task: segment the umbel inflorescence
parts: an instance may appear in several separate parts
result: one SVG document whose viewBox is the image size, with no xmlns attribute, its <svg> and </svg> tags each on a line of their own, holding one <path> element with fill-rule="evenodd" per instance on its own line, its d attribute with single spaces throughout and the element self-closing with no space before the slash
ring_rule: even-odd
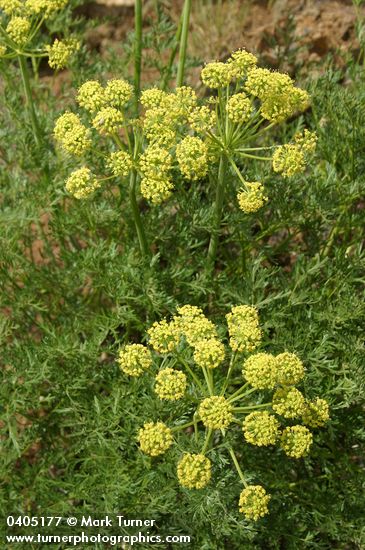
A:
<svg viewBox="0 0 365 550">
<path fill-rule="evenodd" d="M 263 351 L 258 351 L 262 338 L 257 309 L 247 305 L 234 306 L 227 315 L 228 337 L 222 340 L 219 336 L 222 332 L 203 313 L 199 307 L 186 305 L 179 308 L 174 317 L 156 322 L 147 330 L 148 344 L 128 344 L 119 350 L 119 367 L 126 375 L 135 377 L 151 374 L 155 396 L 161 403 L 183 401 L 184 407 L 179 406 L 179 411 L 185 410 L 182 419 L 191 418 L 187 423 L 178 417 L 175 422 L 166 424 L 162 415 L 152 418 L 140 428 L 137 437 L 141 451 L 152 457 L 162 455 L 176 442 L 183 431 L 194 429 L 195 435 L 191 434 L 191 446 L 195 452 L 188 448 L 177 463 L 177 477 L 180 485 L 188 489 L 203 489 L 212 479 L 212 463 L 209 456 L 214 444 L 229 453 L 244 486 L 239 499 L 239 510 L 250 520 L 256 520 L 267 514 L 270 496 L 262 486 L 248 484 L 235 452 L 226 439 L 227 430 L 240 431 L 238 448 L 244 445 L 263 447 L 276 446 L 288 457 L 298 459 L 307 455 L 313 442 L 312 429 L 322 427 L 329 419 L 329 405 L 322 398 L 308 399 L 297 386 L 302 384 L 305 374 L 305 368 L 300 358 L 293 352 L 285 351 L 275 356 Z M 242 383 L 238 385 L 232 374 L 237 370 L 241 371 Z M 263 402 L 268 393 L 272 397 Z"/>
<path fill-rule="evenodd" d="M 98 81 L 89 81 L 83 84 L 77 93 L 77 102 L 83 111 L 78 114 L 67 112 L 59 118 L 55 127 L 55 138 L 64 150 L 79 158 L 82 166 L 90 171 L 90 179 L 81 178 L 76 185 L 80 167 L 66 184 L 67 190 L 77 198 L 87 197 L 106 180 L 117 178 L 122 182 L 130 173 L 138 177 L 140 194 L 154 206 L 168 199 L 174 190 L 178 176 L 192 183 L 205 178 L 210 173 L 214 179 L 224 179 L 228 169 L 237 181 L 237 203 L 245 213 L 255 212 L 267 202 L 267 196 L 262 182 L 248 181 L 239 168 L 240 162 L 256 159 L 270 162 L 274 171 L 286 178 L 303 171 L 316 146 L 316 135 L 307 130 L 297 133 L 291 142 L 283 145 L 261 146 L 261 138 L 271 127 L 308 108 L 310 101 L 307 92 L 297 87 L 288 75 L 257 67 L 256 57 L 242 49 L 233 53 L 226 63 L 217 62 L 209 63 L 201 70 L 202 83 L 215 91 L 212 97 L 199 99 L 192 87 L 182 86 L 168 93 L 155 87 L 142 92 L 140 99 L 140 115 L 136 118 L 130 116 L 129 101 L 132 95 L 132 87 L 123 79 L 114 79 L 103 84 Z M 97 174 L 90 153 L 92 146 L 103 159 L 102 173 Z M 224 170 L 217 170 L 223 160 L 226 166 Z M 263 150 L 269 153 L 262 157 Z"/>
<path fill-rule="evenodd" d="M 58 12 L 66 7 L 69 0 L 0 0 L 0 58 L 11 59 L 20 56 L 36 59 L 37 58 L 48 57 L 48 63 L 52 69 L 61 69 L 67 66 L 72 56 L 80 47 L 80 42 L 76 39 L 71 37 L 60 40 L 56 38 L 52 44 L 45 43 L 40 32 L 41 27 L 44 22 L 53 18 Z"/>
</svg>

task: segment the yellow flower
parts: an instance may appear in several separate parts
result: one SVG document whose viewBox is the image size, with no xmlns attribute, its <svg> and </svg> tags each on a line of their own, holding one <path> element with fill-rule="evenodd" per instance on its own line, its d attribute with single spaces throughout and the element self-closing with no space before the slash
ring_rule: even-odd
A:
<svg viewBox="0 0 365 550">
<path fill-rule="evenodd" d="M 84 108 L 92 113 L 100 110 L 104 106 L 106 101 L 103 88 L 99 82 L 94 80 L 91 80 L 86 82 L 79 88 L 77 96 L 77 100 L 80 106 Z"/>
<path fill-rule="evenodd" d="M 16 45 L 21 47 L 27 42 L 29 35 L 31 24 L 29 20 L 23 17 L 16 16 L 11 18 L 6 28 L 6 32 Z"/>
<path fill-rule="evenodd" d="M 177 308 L 178 315 L 174 317 L 174 322 L 180 333 L 185 336 L 185 338 L 189 345 L 194 346 L 198 342 L 205 339 L 216 339 L 217 333 L 216 328 L 212 322 L 205 317 L 201 309 L 195 306 L 186 305 L 181 307 Z"/>
<path fill-rule="evenodd" d="M 233 417 L 231 404 L 222 396 L 211 396 L 203 400 L 199 406 L 198 411 L 199 416 L 204 425 L 208 428 L 215 429 L 225 429 L 231 422 Z"/>
<path fill-rule="evenodd" d="M 179 105 L 182 116 L 186 116 L 190 113 L 192 109 L 196 107 L 197 101 L 197 97 L 195 91 L 191 87 L 187 86 L 183 86 L 175 88 L 175 103 L 177 99 Z"/>
<path fill-rule="evenodd" d="M 87 197 L 93 193 L 97 189 L 102 185 L 95 177 L 87 167 L 83 167 L 79 169 L 72 172 L 66 182 L 65 186 L 67 191 L 77 199 L 82 199 Z"/>
<path fill-rule="evenodd" d="M 317 398 L 313 401 L 306 400 L 304 410 L 302 414 L 302 419 L 304 423 L 314 428 L 323 426 L 330 418 L 329 413 L 329 406 L 326 400 Z"/>
<path fill-rule="evenodd" d="M 194 131 L 202 133 L 206 132 L 212 128 L 216 123 L 216 116 L 214 112 L 210 110 L 207 106 L 202 106 L 200 107 L 196 107 L 190 111 L 188 117 L 188 121 L 191 127 Z"/>
<path fill-rule="evenodd" d="M 173 401 L 181 399 L 184 396 L 187 384 L 187 380 L 185 375 L 183 372 L 169 368 L 164 369 L 160 370 L 156 377 L 155 382 L 155 391 L 161 400 L 162 399 Z"/>
<path fill-rule="evenodd" d="M 150 144 L 139 158 L 139 168 L 145 177 L 153 179 L 161 179 L 169 173 L 172 165 L 172 158 L 169 152 L 165 149 L 155 144 Z"/>
<path fill-rule="evenodd" d="M 304 367 L 301 361 L 294 353 L 284 352 L 275 357 L 275 361 L 277 370 L 277 380 L 278 384 L 285 385 L 294 385 L 299 383 L 303 379 L 304 375 Z"/>
<path fill-rule="evenodd" d="M 54 134 L 55 138 L 66 151 L 75 155 L 80 156 L 91 147 L 90 131 L 81 123 L 80 118 L 75 114 L 70 112 L 66 112 L 57 119 L 54 129 Z"/>
<path fill-rule="evenodd" d="M 237 197 L 240 209 L 246 213 L 251 213 L 255 212 L 261 208 L 265 203 L 268 199 L 264 192 L 264 186 L 259 182 L 245 182 L 246 189 L 242 188 L 238 194 Z"/>
<path fill-rule="evenodd" d="M 205 65 L 201 72 L 201 78 L 203 83 L 207 86 L 211 88 L 220 88 L 225 87 L 231 82 L 233 78 L 235 73 L 235 69 L 233 68 L 232 64 L 219 62 L 211 62 Z"/>
<path fill-rule="evenodd" d="M 170 197 L 174 188 L 173 184 L 167 177 L 163 178 L 153 178 L 147 177 L 141 179 L 140 188 L 142 196 L 155 205 L 159 205 Z"/>
<path fill-rule="evenodd" d="M 54 12 L 63 9 L 67 5 L 69 0 L 26 0 L 25 6 L 27 13 L 34 14 L 38 14 L 42 13 L 43 16 L 47 18 Z"/>
<path fill-rule="evenodd" d="M 211 368 L 210 369 L 218 367 L 223 361 L 225 356 L 225 352 L 224 345 L 220 341 L 214 338 L 200 340 L 194 343 L 194 352 L 193 356 L 196 364 L 201 367 Z"/>
<path fill-rule="evenodd" d="M 265 489 L 261 486 L 257 485 L 253 485 L 247 487 L 241 492 L 239 502 L 239 511 L 244 514 L 247 519 L 255 521 L 269 513 L 268 506 L 271 496 L 266 493 Z"/>
<path fill-rule="evenodd" d="M 294 139 L 295 143 L 299 145 L 304 152 L 308 153 L 312 153 L 315 151 L 318 139 L 318 138 L 315 132 L 311 132 L 305 128 L 304 131 L 299 133 L 295 134 Z"/>
<path fill-rule="evenodd" d="M 19 0 L 0 0 L 0 9 L 6 13 L 6 15 L 11 16 L 21 14 L 23 11 L 24 6 L 22 2 Z"/>
<path fill-rule="evenodd" d="M 159 107 L 164 99 L 167 95 L 167 93 L 155 87 L 142 91 L 140 101 L 143 106 L 148 109 L 155 108 Z"/>
<path fill-rule="evenodd" d="M 275 387 L 277 378 L 277 373 L 274 356 L 267 353 L 258 353 L 251 356 L 245 361 L 242 373 L 244 377 L 253 388 L 260 389 L 271 389 Z"/>
<path fill-rule="evenodd" d="M 280 443 L 281 447 L 288 456 L 294 458 L 299 458 L 308 454 L 311 445 L 313 441 L 313 437 L 310 431 L 304 426 L 298 425 L 285 428 L 282 434 Z"/>
<path fill-rule="evenodd" d="M 186 136 L 176 147 L 176 156 L 182 175 L 189 180 L 197 180 L 204 177 L 208 171 L 208 153 L 206 145 L 199 137 Z"/>
<path fill-rule="evenodd" d="M 132 167 L 132 160 L 130 156 L 127 152 L 123 151 L 118 151 L 111 153 L 107 161 L 108 166 L 115 176 L 126 177 L 130 171 Z"/>
<path fill-rule="evenodd" d="M 260 343 L 262 335 L 259 325 L 257 308 L 245 305 L 231 307 L 231 312 L 226 315 L 230 340 L 230 345 L 233 351 L 247 351 L 252 352 Z"/>
<path fill-rule="evenodd" d="M 156 322 L 149 328 L 147 332 L 149 336 L 149 343 L 155 351 L 163 354 L 168 353 L 174 351 L 179 343 L 180 337 L 180 332 L 173 321 L 169 323 L 164 319 L 159 322 Z"/>
<path fill-rule="evenodd" d="M 301 417 L 304 411 L 305 405 L 305 399 L 303 395 L 300 391 L 293 387 L 286 388 L 281 388 L 276 391 L 273 396 L 272 407 L 275 412 L 280 415 L 287 419 L 297 418 Z"/>
<path fill-rule="evenodd" d="M 297 145 L 293 144 L 285 144 L 285 145 L 277 147 L 273 155 L 273 167 L 274 171 L 278 173 L 282 173 L 284 177 L 290 177 L 305 170 L 305 157 L 301 147 Z"/>
<path fill-rule="evenodd" d="M 250 119 L 252 111 L 252 105 L 250 100 L 245 93 L 239 93 L 232 95 L 228 101 L 227 108 L 227 113 L 229 119 L 236 123 L 242 123 L 247 121 Z"/>
<path fill-rule="evenodd" d="M 202 489 L 208 484 L 211 478 L 211 463 L 209 459 L 202 454 L 196 454 L 186 453 L 178 464 L 177 469 L 178 478 L 180 485 L 189 489 Z"/>
<path fill-rule="evenodd" d="M 56 39 L 52 45 L 46 45 L 46 51 L 48 52 L 49 60 L 48 62 L 50 67 L 56 69 L 61 69 L 66 67 L 72 54 L 76 52 L 80 47 L 80 42 L 75 39 L 71 38 L 61 41 Z"/>
<path fill-rule="evenodd" d="M 231 57 L 228 62 L 232 67 L 235 78 L 242 78 L 246 76 L 248 70 L 255 66 L 257 62 L 256 56 L 249 52 L 244 49 L 239 49 L 231 54 Z"/>
<path fill-rule="evenodd" d="M 162 422 L 150 422 L 145 424 L 139 431 L 138 438 L 141 450 L 146 454 L 153 456 L 157 456 L 166 452 L 173 442 L 173 438 L 171 430 Z"/>
<path fill-rule="evenodd" d="M 125 105 L 129 100 L 132 96 L 133 92 L 133 87 L 126 81 L 122 79 L 113 79 L 108 81 L 104 92 L 104 96 L 108 105 L 119 109 L 125 106 Z"/>
<path fill-rule="evenodd" d="M 279 423 L 275 417 L 266 411 L 261 412 L 252 412 L 246 417 L 243 423 L 243 430 L 245 439 L 250 443 L 257 446 L 266 446 L 275 444 L 279 435 Z"/>
<path fill-rule="evenodd" d="M 141 344 L 129 344 L 122 348 L 119 352 L 119 357 L 118 361 L 120 369 L 127 374 L 134 377 L 138 377 L 151 367 L 152 363 L 152 357 L 150 352 L 147 347 Z"/>
<path fill-rule="evenodd" d="M 123 125 L 123 114 L 114 107 L 105 107 L 100 110 L 96 115 L 93 120 L 93 125 L 96 130 L 102 135 L 109 135 L 116 134 L 120 129 Z"/>
</svg>

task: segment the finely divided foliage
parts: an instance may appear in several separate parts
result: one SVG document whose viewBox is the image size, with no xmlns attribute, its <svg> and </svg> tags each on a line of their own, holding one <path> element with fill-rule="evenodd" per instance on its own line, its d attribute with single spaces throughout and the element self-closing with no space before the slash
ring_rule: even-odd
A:
<svg viewBox="0 0 365 550">
<path fill-rule="evenodd" d="M 136 0 L 135 32 L 127 37 L 121 49 L 110 47 L 106 56 L 82 46 L 90 25 L 72 10 L 80 0 L 0 0 L 1 143 L 0 148 L 1 217 L 0 234 L 0 334 L 2 345 L 1 417 L 0 421 L 2 510 L 21 515 L 101 516 L 120 512 L 126 517 L 156 519 L 154 534 L 190 534 L 192 549 L 359 550 L 364 547 L 363 521 L 365 506 L 363 495 L 364 394 L 363 347 L 364 301 L 363 192 L 365 125 L 363 67 L 349 56 L 347 65 L 337 70 L 329 61 L 308 80 L 261 66 L 258 56 L 239 48 L 223 62 L 190 59 L 188 43 L 190 1 L 185 0 L 180 25 L 175 26 L 164 3 L 147 3 L 144 26 L 140 17 L 142 1 Z M 66 64 L 72 69 L 53 80 L 49 76 Z M 149 69 L 141 80 L 141 66 Z"/>
</svg>

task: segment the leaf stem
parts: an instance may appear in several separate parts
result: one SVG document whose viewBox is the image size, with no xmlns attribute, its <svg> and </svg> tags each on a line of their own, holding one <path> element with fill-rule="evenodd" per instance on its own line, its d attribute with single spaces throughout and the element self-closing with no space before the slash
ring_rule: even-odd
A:
<svg viewBox="0 0 365 550">
<path fill-rule="evenodd" d="M 229 449 L 228 450 L 235 466 L 239 476 L 244 486 L 247 487 L 248 485 L 244 477 L 244 475 L 240 467 L 236 456 L 231 446 L 227 448 Z"/>
</svg>

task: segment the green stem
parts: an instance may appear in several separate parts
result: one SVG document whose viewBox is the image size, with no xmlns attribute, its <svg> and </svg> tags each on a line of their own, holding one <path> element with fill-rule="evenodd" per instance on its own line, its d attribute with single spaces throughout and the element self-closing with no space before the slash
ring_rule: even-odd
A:
<svg viewBox="0 0 365 550">
<path fill-rule="evenodd" d="M 233 400 L 233 399 L 244 391 L 249 384 L 247 381 L 243 386 L 242 386 L 234 393 L 228 398 L 229 401 Z"/>
<path fill-rule="evenodd" d="M 164 77 L 161 84 L 161 88 L 165 91 L 168 85 L 170 78 L 171 78 L 172 68 L 178 50 L 182 32 L 183 13 L 180 18 L 175 38 L 175 44 L 171 52 L 168 63 L 166 68 Z"/>
<path fill-rule="evenodd" d="M 211 379 L 205 367 L 201 367 L 204 375 L 208 390 L 210 396 L 213 396 L 214 394 L 214 390 L 213 388 Z"/>
<path fill-rule="evenodd" d="M 266 408 L 269 406 L 271 406 L 271 403 L 264 403 L 266 404 L 255 405 L 244 407 L 236 407 L 232 409 L 235 412 L 244 412 L 256 409 Z"/>
<path fill-rule="evenodd" d="M 177 355 L 179 361 L 181 361 L 181 362 L 192 378 L 200 390 L 202 394 L 202 395 L 206 395 L 206 393 L 204 390 L 204 389 L 199 380 L 195 374 L 185 360 L 179 355 Z"/>
<path fill-rule="evenodd" d="M 234 398 L 233 396 L 228 399 L 228 400 L 231 404 L 236 401 L 247 397 L 256 390 L 256 388 L 252 388 L 246 392 L 243 391 L 237 394 L 235 394 Z"/>
<path fill-rule="evenodd" d="M 236 456 L 231 446 L 228 449 L 231 457 L 233 461 L 239 476 L 244 486 L 247 487 L 248 485 L 244 477 L 244 475 L 240 467 Z"/>
<path fill-rule="evenodd" d="M 223 396 L 227 388 L 232 370 L 233 370 L 235 359 L 237 355 L 237 351 L 233 352 L 231 357 L 229 366 L 225 381 L 224 382 L 220 395 Z"/>
<path fill-rule="evenodd" d="M 147 257 L 149 255 L 149 251 L 147 242 L 141 218 L 137 202 L 136 194 L 137 174 L 135 170 L 132 170 L 130 177 L 129 196 L 132 209 L 132 212 L 136 229 L 140 247 L 141 254 L 143 258 Z"/>
<path fill-rule="evenodd" d="M 34 138 L 38 148 L 41 148 L 43 144 L 43 138 L 41 130 L 34 105 L 30 83 L 29 74 L 26 62 L 26 60 L 23 56 L 19 55 L 18 58 L 22 79 L 26 100 L 27 105 L 33 131 Z"/>
<path fill-rule="evenodd" d="M 179 54 L 179 58 L 177 74 L 176 83 L 176 87 L 179 87 L 183 85 L 184 79 L 185 66 L 186 58 L 186 54 L 188 38 L 189 25 L 191 6 L 191 0 L 185 0 L 183 10 L 183 16 L 181 38 L 180 43 Z"/>
<path fill-rule="evenodd" d="M 222 210 L 224 199 L 225 181 L 227 160 L 225 155 L 223 153 L 220 158 L 219 166 L 218 171 L 218 178 L 216 190 L 215 209 L 214 215 L 213 226 L 209 244 L 207 259 L 209 268 L 213 268 L 216 257 L 218 245 L 220 229 L 221 220 L 222 216 Z"/>
<path fill-rule="evenodd" d="M 135 0 L 135 28 L 134 51 L 134 105 L 135 115 L 138 116 L 139 108 L 139 99 L 141 83 L 141 74 L 142 52 L 142 0 Z"/>
<path fill-rule="evenodd" d="M 191 426 L 196 422 L 194 421 L 190 421 L 190 422 L 171 428 L 171 431 L 174 432 L 184 429 Z"/>
<path fill-rule="evenodd" d="M 202 454 L 204 455 L 207 450 L 210 443 L 211 438 L 213 431 L 210 427 L 207 431 L 205 440 L 201 453 Z"/>
</svg>

